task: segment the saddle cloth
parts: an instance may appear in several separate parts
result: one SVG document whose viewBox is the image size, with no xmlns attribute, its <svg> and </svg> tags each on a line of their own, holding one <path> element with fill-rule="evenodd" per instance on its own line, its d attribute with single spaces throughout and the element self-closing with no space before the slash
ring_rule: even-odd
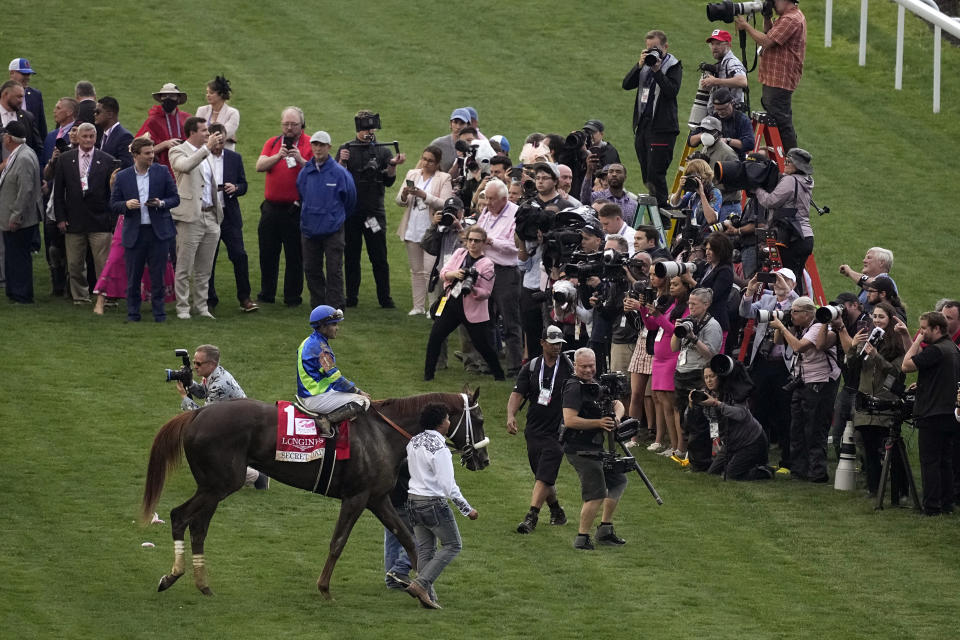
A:
<svg viewBox="0 0 960 640">
<path fill-rule="evenodd" d="M 349 421 L 343 421 L 336 430 L 337 435 L 334 439 L 319 438 L 316 424 L 313 417 L 300 411 L 293 403 L 286 401 L 277 401 L 277 441 L 275 460 L 286 462 L 309 462 L 323 458 L 333 451 L 337 460 L 350 459 Z"/>
</svg>

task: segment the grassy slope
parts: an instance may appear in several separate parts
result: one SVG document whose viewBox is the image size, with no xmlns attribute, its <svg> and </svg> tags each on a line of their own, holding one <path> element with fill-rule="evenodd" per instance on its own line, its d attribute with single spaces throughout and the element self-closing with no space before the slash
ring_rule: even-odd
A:
<svg viewBox="0 0 960 640">
<path fill-rule="evenodd" d="M 351 637 L 422 635 L 423 613 L 410 600 L 380 586 L 380 531 L 373 517 L 362 517 L 333 578 L 334 603 L 319 603 L 314 587 L 339 505 L 277 485 L 265 494 L 245 490 L 227 500 L 214 519 L 207 552 L 216 599 L 201 599 L 188 581 L 158 597 L 153 586 L 170 561 L 169 528 L 142 529 L 134 523 L 149 444 L 157 428 L 175 412 L 175 392 L 159 383 L 162 368 L 175 365 L 170 349 L 214 341 L 249 394 L 266 400 L 290 396 L 295 347 L 305 334 L 304 309 L 271 308 L 245 317 L 231 307 L 231 270 L 224 256 L 218 271 L 222 301 L 217 324 L 123 325 L 121 313 L 102 318 L 49 299 L 44 267 L 37 261 L 38 308 L 2 308 L 0 435 L 0 548 L 0 620 L 23 637 L 144 637 L 159 633 L 198 637 L 321 635 Z M 196 5 L 172 2 L 148 9 L 133 3 L 85 8 L 47 2 L 45 11 L 10 6 L 2 36 L 10 57 L 25 54 L 41 72 L 36 83 L 51 104 L 83 76 L 121 101 L 124 124 L 134 130 L 150 104 L 149 93 L 172 80 L 192 94 L 187 108 L 196 108 L 205 81 L 222 70 L 234 83 L 251 188 L 244 204 L 251 265 L 256 265 L 256 210 L 263 183 L 251 165 L 286 103 L 304 106 L 309 130 L 327 129 L 336 141 L 349 139 L 352 112 L 370 105 L 384 114 L 384 139 L 396 139 L 412 154 L 441 132 L 451 108 L 468 102 L 478 108 L 485 133 L 504 133 L 516 146 L 530 130 L 567 131 L 591 116 L 603 119 L 637 185 L 628 124 L 632 95 L 618 88 L 649 27 L 665 28 L 688 71 L 680 104 L 689 104 L 694 63 L 707 57 L 702 3 L 519 5 L 507 11 L 501 3 L 475 2 L 478 27 L 447 6 L 319 3 L 308 7 L 239 2 L 221 10 L 215 23 Z M 908 512 L 874 513 L 860 496 L 781 482 L 756 486 L 728 485 L 678 472 L 670 462 L 640 458 L 667 503 L 658 509 L 635 481 L 617 517 L 628 548 L 584 555 L 569 550 L 573 530 L 544 527 L 525 539 L 510 533 L 525 509 L 529 481 L 522 441 L 503 434 L 503 409 L 509 386 L 481 380 L 494 466 L 482 474 L 458 474 L 464 492 L 481 509 L 481 520 L 461 523 L 466 549 L 437 586 L 447 611 L 431 615 L 429 632 L 439 637 L 611 636 L 631 627 L 651 638 L 687 632 L 710 636 L 945 635 L 954 627 L 957 530 L 954 521 L 919 522 Z M 921 25 L 909 20 L 905 91 L 892 91 L 894 7 L 873 2 L 867 69 L 856 67 L 857 12 L 837 7 L 833 49 L 823 49 L 821 10 L 805 5 L 810 25 L 807 70 L 794 104 L 801 143 L 815 155 L 818 201 L 836 212 L 816 221 L 817 257 L 829 294 L 844 286 L 834 269 L 841 261 L 857 261 L 875 243 L 897 252 L 896 273 L 913 317 L 943 294 L 943 276 L 957 273 L 949 252 L 948 198 L 952 185 L 942 161 L 957 118 L 959 88 L 953 75 L 944 73 L 943 114 L 930 114 L 930 39 Z M 369 288 L 337 343 L 346 371 L 379 397 L 417 393 L 427 321 L 404 317 L 409 292 L 403 249 L 391 234 L 394 288 L 401 310 L 390 314 L 371 309 Z M 160 509 L 166 513 L 193 491 L 189 473 L 181 469 L 169 483 Z M 565 465 L 558 486 L 571 516 L 577 507 L 576 480 Z M 102 43 L 85 53 L 63 34 L 62 15 L 87 42 Z M 434 388 L 454 389 L 476 378 L 442 371 Z M 958 51 L 944 49 L 944 70 L 958 68 Z M 922 603 L 935 599 L 944 603 L 920 616 Z M 136 36 L 147 24 L 163 33 Z M 390 207 L 394 228 L 400 210 Z"/>
</svg>

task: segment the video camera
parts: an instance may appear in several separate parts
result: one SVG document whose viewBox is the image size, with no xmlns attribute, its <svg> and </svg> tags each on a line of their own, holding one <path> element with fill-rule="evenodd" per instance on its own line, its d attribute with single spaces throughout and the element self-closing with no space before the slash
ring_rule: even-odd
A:
<svg viewBox="0 0 960 640">
<path fill-rule="evenodd" d="M 355 117 L 355 130 L 358 132 L 366 130 L 378 130 L 382 128 L 379 114 L 359 116 Z"/>
<path fill-rule="evenodd" d="M 771 17 L 774 9 L 774 0 L 770 0 L 745 2 L 733 2 L 729 0 L 724 0 L 723 2 L 709 3 L 706 6 L 706 15 L 708 20 L 712 22 L 721 21 L 728 23 L 732 23 L 736 15 L 750 15 L 759 12 L 765 17 Z"/>
<path fill-rule="evenodd" d="M 572 254 L 570 263 L 565 266 L 564 270 L 568 277 L 577 277 L 582 283 L 587 279 L 594 276 L 607 281 L 619 281 L 626 278 L 626 274 L 623 269 L 629 262 L 629 256 L 612 249 L 608 249 L 601 252 L 586 253 L 576 252 Z"/>
<path fill-rule="evenodd" d="M 515 214 L 515 227 L 517 235 L 524 241 L 538 241 L 538 232 L 543 235 L 550 230 L 555 216 L 552 212 L 544 210 L 534 198 L 525 198 L 518 203 L 518 208 Z"/>
<path fill-rule="evenodd" d="M 185 349 L 175 349 L 175 356 L 181 358 L 182 362 L 181 368 L 176 370 L 165 369 L 166 378 L 166 382 L 175 381 L 180 381 L 186 389 L 192 382 L 192 371 L 189 352 Z"/>
<path fill-rule="evenodd" d="M 590 207 L 585 206 L 577 208 L 566 209 L 553 216 L 550 230 L 543 234 L 543 246 L 542 259 L 544 267 L 548 272 L 553 268 L 570 263 L 574 254 L 580 249 L 582 238 L 580 230 L 586 225 L 587 221 L 595 218 L 595 212 Z"/>
</svg>

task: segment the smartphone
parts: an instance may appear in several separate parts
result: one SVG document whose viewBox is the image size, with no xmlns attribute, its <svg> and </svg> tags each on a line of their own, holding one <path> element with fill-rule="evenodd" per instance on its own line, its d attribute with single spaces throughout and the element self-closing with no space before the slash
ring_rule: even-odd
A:
<svg viewBox="0 0 960 640">
<path fill-rule="evenodd" d="M 405 182 L 407 187 L 414 188 L 415 184 L 413 180 L 407 179 Z"/>
<path fill-rule="evenodd" d="M 858 319 L 856 327 L 856 333 L 864 330 L 872 330 L 873 326 L 873 322 L 871 316 L 864 314 Z"/>
<path fill-rule="evenodd" d="M 756 273 L 757 281 L 760 283 L 770 285 L 774 284 L 776 281 L 776 273 L 768 271 L 766 272 L 761 271 Z"/>
<path fill-rule="evenodd" d="M 284 147 L 288 149 L 292 149 L 293 148 L 294 138 L 289 136 L 284 136 L 283 139 L 283 143 Z"/>
</svg>

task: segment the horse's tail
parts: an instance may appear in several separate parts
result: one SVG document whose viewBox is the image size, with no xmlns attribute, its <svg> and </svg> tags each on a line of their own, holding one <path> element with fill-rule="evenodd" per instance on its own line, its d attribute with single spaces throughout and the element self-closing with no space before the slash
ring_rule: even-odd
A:
<svg viewBox="0 0 960 640">
<path fill-rule="evenodd" d="M 141 519 L 146 523 L 151 521 L 156 505 L 160 498 L 168 471 L 177 466 L 180 462 L 182 450 L 183 430 L 195 419 L 196 411 L 187 411 L 178 415 L 166 423 L 156 435 L 151 449 L 142 504 Z"/>
</svg>

